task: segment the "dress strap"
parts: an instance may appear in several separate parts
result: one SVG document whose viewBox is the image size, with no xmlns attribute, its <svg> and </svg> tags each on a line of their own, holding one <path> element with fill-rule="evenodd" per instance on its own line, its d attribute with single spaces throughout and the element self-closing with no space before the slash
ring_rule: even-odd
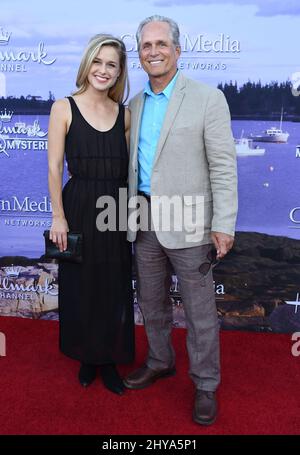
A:
<svg viewBox="0 0 300 455">
<path fill-rule="evenodd" d="M 119 112 L 117 121 L 124 129 L 125 131 L 125 109 L 124 104 L 120 103 L 119 103 Z"/>
<path fill-rule="evenodd" d="M 69 101 L 71 106 L 72 115 L 74 114 L 74 110 L 75 111 L 78 109 L 76 104 L 75 101 L 72 96 L 68 96 L 66 97 Z"/>
</svg>

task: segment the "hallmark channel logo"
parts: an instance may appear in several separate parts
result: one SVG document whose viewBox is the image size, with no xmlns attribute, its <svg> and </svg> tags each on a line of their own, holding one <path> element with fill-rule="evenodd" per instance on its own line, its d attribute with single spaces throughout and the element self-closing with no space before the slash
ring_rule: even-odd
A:
<svg viewBox="0 0 300 455">
<path fill-rule="evenodd" d="M 9 157 L 9 151 L 14 150 L 48 150 L 48 142 L 46 138 L 48 131 L 43 131 L 39 123 L 39 119 L 35 119 L 32 124 L 21 121 L 15 122 L 14 124 L 10 124 L 13 116 L 13 111 L 7 111 L 5 107 L 4 111 L 0 111 L 0 155 L 3 154 Z"/>
<path fill-rule="evenodd" d="M 9 267 L 2 267 L 2 273 L 0 276 L 0 299 L 21 300 L 32 300 L 34 293 L 53 296 L 58 296 L 58 286 L 53 283 L 53 279 L 47 277 L 43 282 L 38 282 L 30 277 L 26 277 L 26 269 L 23 267 L 15 267 L 13 264 Z M 22 270 L 23 276 L 19 277 Z"/>
<path fill-rule="evenodd" d="M 18 266 L 14 266 L 12 263 L 12 265 L 8 267 L 4 267 L 3 269 L 5 272 L 7 277 L 12 278 L 18 278 L 21 271 L 22 267 Z"/>
<path fill-rule="evenodd" d="M 9 111 L 7 112 L 5 107 L 4 111 L 0 111 L 0 122 L 6 123 L 11 121 L 13 115 L 13 111 Z"/>
<path fill-rule="evenodd" d="M 56 58 L 48 59 L 48 52 L 46 51 L 44 42 L 39 42 L 36 50 L 28 50 L 27 47 L 19 50 L 7 49 L 8 44 L 10 41 L 12 33 L 6 30 L 0 25 L 0 72 L 26 72 L 27 70 L 26 64 L 31 63 L 36 63 L 48 66 L 53 64 L 56 60 Z"/>
<path fill-rule="evenodd" d="M 10 39 L 11 35 L 9 32 L 4 30 L 3 27 L 0 27 L 0 45 L 7 45 Z"/>
</svg>

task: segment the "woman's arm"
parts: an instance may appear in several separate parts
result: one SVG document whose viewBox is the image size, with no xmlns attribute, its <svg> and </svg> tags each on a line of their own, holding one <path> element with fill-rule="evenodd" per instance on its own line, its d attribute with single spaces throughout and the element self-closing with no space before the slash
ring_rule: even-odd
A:
<svg viewBox="0 0 300 455">
<path fill-rule="evenodd" d="M 130 112 L 128 108 L 125 108 L 125 133 L 127 145 L 128 152 L 129 154 L 130 138 L 130 130 L 131 116 Z"/>
<path fill-rule="evenodd" d="M 50 116 L 48 134 L 48 182 L 52 208 L 52 224 L 50 232 L 50 238 L 59 248 L 61 252 L 67 248 L 67 233 L 69 230 L 67 222 L 65 217 L 62 200 L 62 182 L 64 162 L 64 156 L 65 138 L 67 133 L 68 123 L 68 117 L 70 109 L 67 100 L 57 100 L 52 106 Z"/>
</svg>

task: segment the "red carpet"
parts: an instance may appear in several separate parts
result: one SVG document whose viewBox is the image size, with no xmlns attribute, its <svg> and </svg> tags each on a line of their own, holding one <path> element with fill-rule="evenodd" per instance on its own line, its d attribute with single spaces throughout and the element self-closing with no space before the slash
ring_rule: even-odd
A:
<svg viewBox="0 0 300 455">
<path fill-rule="evenodd" d="M 77 381 L 78 363 L 67 358 L 58 351 L 58 322 L 7 317 L 0 317 L 0 331 L 6 335 L 7 350 L 6 357 L 0 357 L 1 378 L 0 415 L 0 434 L 96 434 L 101 435 L 136 434 L 204 434 L 300 434 L 300 357 L 293 357 L 291 353 L 291 336 L 234 331 L 221 333 L 222 371 L 222 382 L 218 392 L 220 407 L 219 418 L 214 425 L 206 428 L 193 423 L 191 416 L 194 396 L 194 387 L 187 373 L 188 368 L 185 344 L 185 329 L 174 329 L 174 344 L 177 355 L 177 375 L 158 382 L 148 389 L 137 391 L 127 391 L 124 396 L 118 397 L 104 389 L 99 379 L 87 389 L 83 389 Z M 135 364 L 121 368 L 121 373 L 125 375 L 143 361 L 146 351 L 146 341 L 143 327 L 137 327 L 137 355 Z"/>
</svg>

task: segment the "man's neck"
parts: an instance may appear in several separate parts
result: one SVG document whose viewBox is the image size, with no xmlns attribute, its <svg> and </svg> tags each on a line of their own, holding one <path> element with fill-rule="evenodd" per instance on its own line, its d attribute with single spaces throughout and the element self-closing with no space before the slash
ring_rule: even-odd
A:
<svg viewBox="0 0 300 455">
<path fill-rule="evenodd" d="M 157 77 L 149 77 L 149 79 L 152 91 L 156 94 L 161 93 L 168 85 L 177 73 L 177 67 L 176 69 L 171 76 L 169 74 L 167 79 L 165 76 Z"/>
</svg>

